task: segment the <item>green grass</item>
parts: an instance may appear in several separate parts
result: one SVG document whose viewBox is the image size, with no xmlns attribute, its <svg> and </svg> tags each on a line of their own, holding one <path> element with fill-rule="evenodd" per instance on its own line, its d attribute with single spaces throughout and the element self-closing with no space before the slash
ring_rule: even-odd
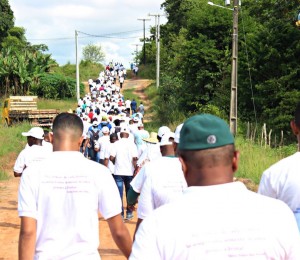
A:
<svg viewBox="0 0 300 260">
<path fill-rule="evenodd" d="M 135 89 L 136 88 L 132 88 L 124 90 L 123 89 L 122 93 L 124 96 L 124 100 L 130 99 L 131 101 L 133 98 L 137 101 L 138 105 L 140 101 L 139 100 L 138 96 L 134 93 Z"/>
<path fill-rule="evenodd" d="M 0 180 L 6 180 L 9 176 L 8 172 L 13 170 L 10 165 L 12 159 L 15 160 L 20 151 L 25 147 L 26 143 L 26 138 L 21 135 L 22 132 L 28 131 L 31 127 L 27 121 L 23 123 L 15 124 L 10 127 L 4 127 L 3 124 L 0 124 L 0 144 L 1 142 L 0 149 Z M 55 100 L 39 99 L 37 103 L 38 105 L 38 109 L 58 109 L 62 112 L 66 112 L 70 109 L 74 110 L 77 104 L 76 99 L 60 100 Z M 2 116 L 2 105 L 1 107 L 0 112 Z M 0 100 L 1 104 L 3 104 L 3 100 Z"/>
<path fill-rule="evenodd" d="M 59 109 L 61 113 L 62 112 L 66 112 L 70 109 L 75 110 L 77 106 L 77 102 L 76 99 L 57 100 L 55 100 L 43 99 L 39 98 L 37 103 L 38 105 L 38 109 Z"/>
<path fill-rule="evenodd" d="M 290 155 L 297 151 L 297 145 L 291 146 L 287 146 L 280 148 L 276 148 L 276 149 L 268 147 L 262 147 L 259 145 L 253 143 L 242 138 L 236 138 L 236 148 L 240 151 L 240 155 L 239 168 L 235 176 L 238 177 L 250 179 L 257 184 L 259 184 L 260 179 L 263 172 L 273 164 L 281 159 Z"/>
<path fill-rule="evenodd" d="M 20 151 L 25 147 L 27 141 L 26 138 L 21 135 L 22 132 L 28 131 L 32 127 L 27 123 L 21 123 L 11 126 L 13 127 L 8 127 L 0 126 L 0 144 L 1 142 L 0 151 L 0 180 L 5 180 L 9 178 L 8 172 L 13 170 L 11 166 L 10 167 L 11 160 L 15 160 Z"/>
</svg>

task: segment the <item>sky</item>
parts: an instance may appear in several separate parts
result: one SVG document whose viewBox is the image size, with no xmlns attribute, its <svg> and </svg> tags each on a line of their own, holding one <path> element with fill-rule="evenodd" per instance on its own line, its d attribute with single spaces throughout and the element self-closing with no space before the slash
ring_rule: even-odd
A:
<svg viewBox="0 0 300 260">
<path fill-rule="evenodd" d="M 79 59 L 82 59 L 82 50 L 87 44 L 101 45 L 105 55 L 105 65 L 110 61 L 123 63 L 127 68 L 134 58 L 133 54 L 136 50 L 136 44 L 142 44 L 139 40 L 143 38 L 143 21 L 136 20 L 139 18 L 151 18 L 151 21 L 145 21 L 146 37 L 148 36 L 150 27 L 155 25 L 155 17 L 149 17 L 148 14 L 164 14 L 161 5 L 165 0 L 87 0 L 50 0 L 46 1 L 36 0 L 9 0 L 10 6 L 14 13 L 15 21 L 15 26 L 24 27 L 26 31 L 26 39 L 33 44 L 46 44 L 52 57 L 61 65 L 69 63 L 75 64 L 76 60 L 75 33 L 76 29 L 78 32 L 78 47 Z M 161 24 L 166 23 L 168 18 L 161 16 Z M 138 46 L 139 52 L 143 46 Z"/>
</svg>

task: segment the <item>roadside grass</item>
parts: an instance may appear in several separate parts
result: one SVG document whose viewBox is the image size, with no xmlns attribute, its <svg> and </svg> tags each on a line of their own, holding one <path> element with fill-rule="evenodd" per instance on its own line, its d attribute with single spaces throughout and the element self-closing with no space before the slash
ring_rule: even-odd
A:
<svg viewBox="0 0 300 260">
<path fill-rule="evenodd" d="M 141 102 L 139 101 L 139 97 L 134 93 L 135 89 L 136 88 L 132 88 L 124 90 L 123 89 L 122 93 L 124 97 L 124 100 L 130 99 L 131 100 L 134 98 L 137 102 L 137 103 Z"/>
<path fill-rule="evenodd" d="M 23 137 L 21 133 L 24 132 L 28 131 L 31 127 L 28 122 L 23 122 L 25 123 L 16 124 L 11 127 L 4 127 L 2 124 L 0 127 L 0 144 L 1 142 L 0 151 L 0 180 L 7 180 L 9 177 L 8 171 L 13 171 L 13 169 L 9 169 L 9 163 L 10 163 L 12 159 L 16 159 L 11 157 L 16 157 L 19 153 L 25 146 L 27 141 L 26 137 Z"/>
<path fill-rule="evenodd" d="M 28 122 L 21 123 L 15 124 L 9 127 L 5 127 L 1 122 L 0 127 L 0 144 L 1 142 L 0 149 L 0 180 L 6 180 L 10 177 L 8 172 L 14 170 L 9 167 L 10 162 L 15 159 L 20 152 L 25 146 L 27 141 L 26 138 L 21 135 L 22 132 L 28 131 L 31 127 Z M 62 112 L 66 112 L 70 109 L 74 110 L 77 104 L 76 99 L 57 100 L 39 99 L 37 103 L 39 109 L 58 109 Z M 1 106 L 0 112 L 2 117 L 2 104 Z M 3 98 L 0 101 L 3 105 Z"/>
<path fill-rule="evenodd" d="M 77 106 L 77 102 L 75 98 L 72 99 L 58 100 L 43 99 L 39 98 L 37 103 L 38 107 L 38 109 L 59 109 L 61 113 L 62 112 L 66 112 L 71 109 L 74 110 L 75 110 Z"/>
<path fill-rule="evenodd" d="M 240 151 L 240 155 L 239 168 L 236 174 L 236 177 L 249 179 L 253 181 L 255 184 L 259 184 L 260 179 L 263 172 L 273 164 L 278 161 L 296 152 L 297 150 L 297 145 L 286 146 L 279 148 L 262 147 L 259 145 L 246 140 L 244 138 L 238 137 L 236 140 L 236 148 Z"/>
</svg>

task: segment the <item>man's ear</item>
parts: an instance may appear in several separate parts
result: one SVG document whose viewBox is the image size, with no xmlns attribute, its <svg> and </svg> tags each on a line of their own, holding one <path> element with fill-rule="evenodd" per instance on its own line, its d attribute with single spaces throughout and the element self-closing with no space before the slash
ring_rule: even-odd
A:
<svg viewBox="0 0 300 260">
<path fill-rule="evenodd" d="M 81 136 L 78 144 L 79 144 L 79 151 L 80 149 L 80 148 L 84 138 L 85 137 Z"/>
<path fill-rule="evenodd" d="M 232 162 L 232 168 L 234 174 L 238 169 L 239 159 L 240 155 L 239 151 L 235 151 L 234 154 Z"/>
<path fill-rule="evenodd" d="M 180 162 L 181 162 L 183 174 L 184 174 L 185 179 L 187 179 L 187 168 L 188 170 L 187 165 L 185 162 L 182 157 L 179 157 Z"/>
<path fill-rule="evenodd" d="M 292 120 L 290 123 L 291 128 L 295 136 L 296 134 L 296 137 L 299 133 L 299 129 L 295 122 L 295 120 Z"/>
<path fill-rule="evenodd" d="M 49 132 L 49 140 L 52 145 L 53 143 L 53 138 L 54 140 L 53 133 L 54 132 Z"/>
</svg>

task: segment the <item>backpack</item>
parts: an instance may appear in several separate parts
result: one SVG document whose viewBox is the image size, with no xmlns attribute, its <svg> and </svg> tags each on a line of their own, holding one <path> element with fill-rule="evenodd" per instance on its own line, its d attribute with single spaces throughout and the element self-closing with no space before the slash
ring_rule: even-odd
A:
<svg viewBox="0 0 300 260">
<path fill-rule="evenodd" d="M 90 143 L 92 148 L 94 148 L 95 141 L 96 141 L 98 140 L 100 136 L 99 137 L 100 130 L 97 130 L 96 133 L 93 129 L 89 130 L 92 132 L 92 135 L 90 139 Z"/>
<path fill-rule="evenodd" d="M 116 126 L 115 129 L 115 133 L 119 133 L 121 131 L 121 127 L 120 126 Z"/>
</svg>

